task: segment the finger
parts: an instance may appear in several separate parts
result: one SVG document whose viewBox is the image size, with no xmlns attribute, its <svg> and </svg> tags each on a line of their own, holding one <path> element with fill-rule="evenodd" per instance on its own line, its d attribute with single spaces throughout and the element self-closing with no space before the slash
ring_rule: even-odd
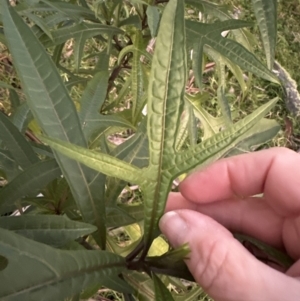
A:
<svg viewBox="0 0 300 301">
<path fill-rule="evenodd" d="M 228 200 L 204 204 L 200 204 L 186 200 L 180 193 L 170 193 L 167 203 L 166 212 L 181 209 L 187 209 L 197 211 L 209 216 L 228 229 L 232 232 L 237 232 L 252 236 L 266 243 L 278 248 L 283 248 L 282 231 L 284 219 L 276 214 L 273 210 L 270 209 L 269 205 L 260 198 L 252 198 L 240 200 Z M 298 244 L 294 244 L 296 249 L 296 246 L 300 253 L 300 247 Z"/>
<path fill-rule="evenodd" d="M 279 215 L 286 216 L 293 214 L 300 213 L 300 203 L 299 198 L 300 188 L 300 158 L 299 154 L 284 148 L 274 148 L 271 149 L 224 159 L 217 162 L 208 167 L 204 170 L 193 173 L 182 182 L 180 186 L 180 191 L 185 198 L 191 201 L 199 203 L 206 203 L 234 198 L 238 199 L 257 194 L 264 193 L 265 199 L 268 203 Z"/>
<path fill-rule="evenodd" d="M 161 231 L 166 235 L 172 245 L 176 247 L 184 243 L 188 242 L 190 246 L 191 250 L 190 258 L 186 260 L 188 267 L 198 283 L 217 301 L 252 301 L 275 300 L 282 300 L 282 295 L 288 300 L 300 300 L 300 282 L 273 269 L 256 260 L 239 242 L 235 240 L 229 231 L 212 219 L 195 211 L 185 210 L 179 210 L 170 212 L 164 215 L 160 222 Z"/>
</svg>

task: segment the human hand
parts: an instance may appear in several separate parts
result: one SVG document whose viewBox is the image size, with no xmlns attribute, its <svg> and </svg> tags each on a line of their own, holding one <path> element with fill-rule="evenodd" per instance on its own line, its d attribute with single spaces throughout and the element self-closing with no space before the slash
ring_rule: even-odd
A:
<svg viewBox="0 0 300 301">
<path fill-rule="evenodd" d="M 186 262 L 195 279 L 215 301 L 265 301 L 288 300 L 293 301 L 300 300 L 300 155 L 290 150 L 282 148 L 271 149 L 224 159 L 215 163 L 201 171 L 197 171 L 186 178 L 180 185 L 180 193 L 170 193 L 166 208 L 167 212 L 160 221 L 160 229 L 167 237 L 173 246 L 177 247 L 187 242 L 192 250 Z M 277 248 L 285 250 L 296 262 L 283 274 L 258 260 L 239 243 L 228 230 L 249 235 Z M 260 193 L 264 194 L 262 198 L 252 197 Z"/>
</svg>

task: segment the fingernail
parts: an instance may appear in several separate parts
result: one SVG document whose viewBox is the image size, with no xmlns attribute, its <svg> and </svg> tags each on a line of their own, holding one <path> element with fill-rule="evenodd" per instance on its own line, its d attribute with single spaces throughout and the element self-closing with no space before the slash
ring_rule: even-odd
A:
<svg viewBox="0 0 300 301">
<path fill-rule="evenodd" d="M 170 211 L 163 215 L 164 216 L 160 219 L 159 226 L 163 234 L 167 237 L 171 244 L 175 247 L 179 246 L 186 242 L 185 240 L 186 232 L 188 228 L 186 223 L 184 219 L 176 212 L 174 211 Z"/>
</svg>

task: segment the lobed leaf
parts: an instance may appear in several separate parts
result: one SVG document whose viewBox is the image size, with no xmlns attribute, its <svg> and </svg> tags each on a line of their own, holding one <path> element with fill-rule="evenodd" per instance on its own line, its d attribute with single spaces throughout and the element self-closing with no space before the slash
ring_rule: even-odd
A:
<svg viewBox="0 0 300 301">
<path fill-rule="evenodd" d="M 171 184 L 170 179 L 170 174 L 164 172 L 165 166 L 175 154 L 175 138 L 178 132 L 180 117 L 183 111 L 185 86 L 186 82 L 186 68 L 187 62 L 185 42 L 184 9 L 184 1 L 170 0 L 164 11 L 161 21 L 157 39 L 155 52 L 153 57 L 148 90 L 148 101 L 147 105 L 148 113 L 148 121 L 147 128 L 149 143 L 149 149 L 150 159 L 148 173 L 151 174 L 152 182 L 144 181 L 144 194 L 145 216 L 144 224 L 145 238 L 145 251 L 149 248 L 150 244 L 157 234 L 158 225 L 158 221 L 164 209 L 166 198 Z"/>
</svg>

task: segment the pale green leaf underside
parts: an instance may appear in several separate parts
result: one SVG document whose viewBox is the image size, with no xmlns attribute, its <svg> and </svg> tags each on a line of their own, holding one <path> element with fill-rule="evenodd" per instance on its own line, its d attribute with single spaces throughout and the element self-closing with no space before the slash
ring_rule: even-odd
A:
<svg viewBox="0 0 300 301">
<path fill-rule="evenodd" d="M 132 165 L 107 154 L 101 153 L 94 151 L 81 147 L 56 139 L 44 136 L 40 139 L 57 151 L 79 162 L 84 164 L 89 167 L 99 171 L 109 176 L 116 177 L 132 183 L 140 183 L 141 180 L 142 170 Z"/>
</svg>

